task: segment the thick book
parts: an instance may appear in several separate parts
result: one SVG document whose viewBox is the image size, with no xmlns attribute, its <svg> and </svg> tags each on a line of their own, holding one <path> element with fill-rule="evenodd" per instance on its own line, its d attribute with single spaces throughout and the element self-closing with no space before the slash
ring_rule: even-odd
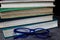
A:
<svg viewBox="0 0 60 40">
<path fill-rule="evenodd" d="M 19 28 L 31 28 L 29 29 L 41 28 L 48 29 L 58 27 L 57 20 L 53 21 L 51 21 L 43 23 L 39 23 L 33 24 L 22 26 L 15 26 L 14 28 L 10 27 L 12 28 L 7 28 L 3 29 L 3 33 L 5 38 L 9 38 L 15 36 L 14 31 L 14 29 Z M 17 35 L 19 35 L 18 33 Z"/>
<path fill-rule="evenodd" d="M 1 4 L 1 8 L 17 8 L 15 7 L 22 8 L 33 7 L 54 7 L 54 6 L 53 2 L 42 2 L 44 3 L 40 2 L 42 3 L 38 2 L 34 3 L 33 2 L 31 3 L 3 3 Z"/>
<path fill-rule="evenodd" d="M 9 9 L 11 8 L 7 9 L 6 7 L 5 12 L 3 8 L 1 11 L 1 19 L 6 19 L 11 18 L 24 17 L 33 16 L 42 15 L 46 15 L 53 14 L 53 8 L 32 8 L 30 9 L 26 8 L 26 10 L 22 10 L 22 8 L 15 8 L 15 10 L 13 10 L 14 8 Z M 20 10 L 19 11 L 19 9 L 20 9 Z M 8 11 L 9 10 L 11 11 Z"/>
<path fill-rule="evenodd" d="M 49 9 L 53 10 L 53 7 L 33 7 L 21 8 L 15 7 L 17 8 L 0 8 L 0 12 L 2 13 L 3 12 L 7 12 L 16 11 L 20 11 L 29 10 L 40 9 L 40 10 L 46 9 L 50 10 Z M 45 10 L 45 11 L 46 11 L 47 10 Z"/>
<path fill-rule="evenodd" d="M 53 20 L 53 15 L 50 15 L 48 16 L 36 17 L 29 18 L 16 20 L 9 21 L 3 22 L 0 23 L 0 28 L 4 28 L 12 26 L 21 25 L 29 24 L 34 23 L 47 21 Z"/>
</svg>

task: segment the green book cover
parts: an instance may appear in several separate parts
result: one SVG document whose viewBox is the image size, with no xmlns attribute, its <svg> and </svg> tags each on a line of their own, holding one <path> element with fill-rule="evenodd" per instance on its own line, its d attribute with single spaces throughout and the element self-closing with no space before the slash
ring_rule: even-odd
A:
<svg viewBox="0 0 60 40">
<path fill-rule="evenodd" d="M 29 10 L 39 8 L 52 8 L 50 7 L 30 7 L 26 8 L 0 8 L 0 12 L 5 12 L 10 11 L 21 10 Z"/>
</svg>

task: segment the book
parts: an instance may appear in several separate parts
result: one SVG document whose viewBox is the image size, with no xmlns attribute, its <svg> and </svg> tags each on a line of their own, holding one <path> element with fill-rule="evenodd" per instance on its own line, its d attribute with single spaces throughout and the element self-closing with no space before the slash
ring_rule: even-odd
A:
<svg viewBox="0 0 60 40">
<path fill-rule="evenodd" d="M 14 34 L 13 30 L 14 32 L 14 29 L 19 28 L 31 28 L 29 29 L 41 28 L 48 29 L 58 27 L 57 20 L 53 21 L 51 21 L 43 23 L 34 24 L 22 26 L 15 26 L 14 28 L 10 27 L 12 28 L 7 28 L 3 29 L 3 33 L 5 38 L 9 38 L 14 36 L 17 35 L 21 35 L 19 34 Z"/>
<path fill-rule="evenodd" d="M 2 11 L 3 11 L 3 12 L 1 12 L 1 19 L 13 18 L 22 17 L 34 16 L 41 15 L 47 15 L 48 13 L 48 15 L 53 13 L 53 8 L 30 8 L 32 9 L 25 8 L 28 10 L 23 10 L 20 8 L 21 9 L 17 8 L 14 9 L 16 10 L 11 10 L 15 8 L 12 8 L 10 9 L 10 7 L 7 11 L 7 7 L 5 10 L 5 12 L 4 9 L 0 11 Z M 9 9 L 10 11 L 8 11 Z M 18 10 L 17 11 L 17 9 L 18 9 Z"/>
<path fill-rule="evenodd" d="M 40 17 L 42 16 L 38 17 L 35 17 L 23 19 L 15 20 L 10 21 L 2 22 L 0 24 L 1 27 L 0 28 L 6 28 L 7 27 L 19 25 L 22 25 L 34 23 L 47 21 L 53 20 L 53 15 L 47 15 L 49 16 L 44 16 Z"/>
<path fill-rule="evenodd" d="M 0 3 L 7 3 L 18 2 L 42 2 L 40 1 L 45 2 L 46 1 L 47 2 L 51 1 L 51 2 L 56 0 L 2 0 Z"/>
<path fill-rule="evenodd" d="M 37 3 L 3 3 L 1 4 L 1 8 L 17 8 L 15 7 L 22 8 L 33 7 L 54 7 L 56 5 L 52 5 L 54 4 L 50 2 L 49 4 L 49 2 L 41 3 L 35 2 Z"/>
<path fill-rule="evenodd" d="M 42 10 L 47 8 L 48 9 L 54 10 L 53 9 L 53 7 L 31 7 L 23 8 L 19 8 L 15 7 L 17 8 L 0 8 L 0 11 L 1 13 L 4 12 L 16 11 L 20 11 L 29 10 L 40 9 Z"/>
</svg>

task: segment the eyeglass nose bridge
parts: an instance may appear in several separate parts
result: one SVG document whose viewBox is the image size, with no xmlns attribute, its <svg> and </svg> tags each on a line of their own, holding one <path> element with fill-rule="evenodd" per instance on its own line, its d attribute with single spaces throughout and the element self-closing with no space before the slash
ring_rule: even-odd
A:
<svg viewBox="0 0 60 40">
<path fill-rule="evenodd" d="M 35 31 L 35 29 L 30 29 L 30 33 L 34 33 Z"/>
</svg>

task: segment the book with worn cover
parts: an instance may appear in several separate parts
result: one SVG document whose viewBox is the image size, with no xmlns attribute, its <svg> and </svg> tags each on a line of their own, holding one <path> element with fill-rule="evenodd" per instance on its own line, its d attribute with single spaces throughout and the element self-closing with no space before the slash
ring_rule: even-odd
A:
<svg viewBox="0 0 60 40">
<path fill-rule="evenodd" d="M 38 23 L 26 25 L 18 26 L 13 27 L 13 26 L 10 28 L 5 28 L 3 29 L 3 33 L 5 38 L 9 38 L 15 36 L 17 34 L 14 34 L 14 29 L 19 28 L 31 28 L 29 29 L 41 28 L 48 29 L 58 27 L 57 20 L 53 20 L 55 21 L 50 21 L 43 23 L 45 22 L 41 23 Z M 18 33 L 17 35 L 19 35 Z"/>
<path fill-rule="evenodd" d="M 5 19 L 12 18 L 25 17 L 32 16 L 45 15 L 53 14 L 53 8 L 2 8 L 0 12 L 1 12 L 1 19 Z"/>
</svg>

